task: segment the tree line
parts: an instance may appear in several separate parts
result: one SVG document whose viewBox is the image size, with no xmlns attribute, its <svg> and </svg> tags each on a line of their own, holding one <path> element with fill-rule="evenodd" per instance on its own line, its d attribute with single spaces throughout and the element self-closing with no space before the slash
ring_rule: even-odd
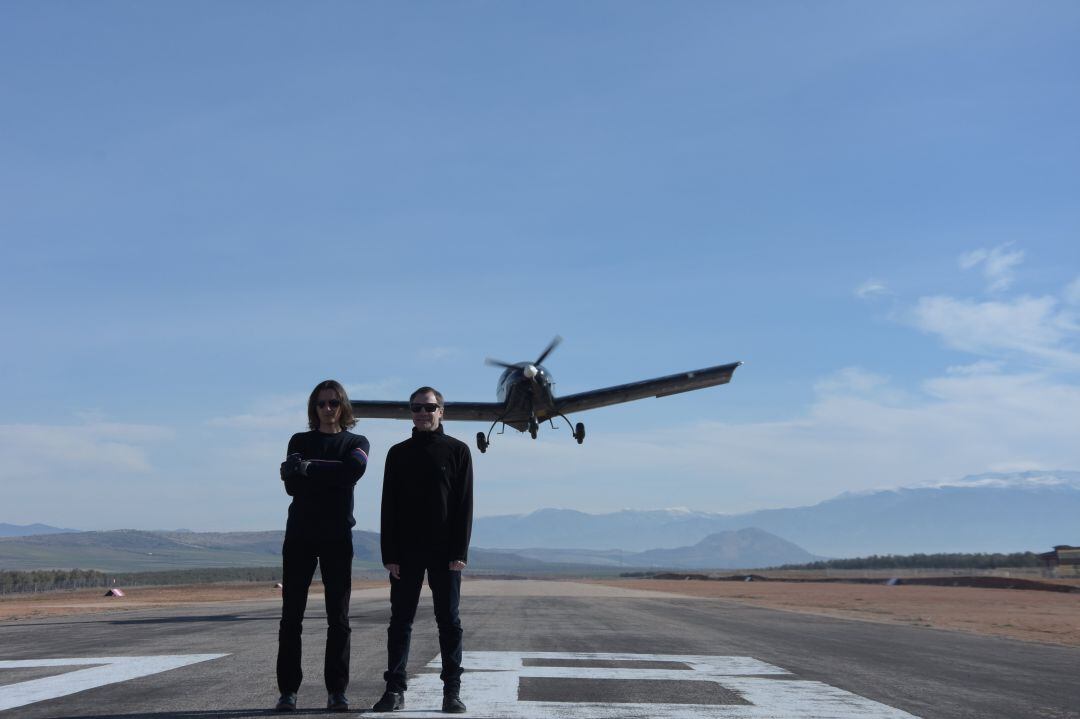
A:
<svg viewBox="0 0 1080 719">
<path fill-rule="evenodd" d="M 1031 567 L 1040 567 L 1042 563 L 1037 554 L 1030 552 L 1017 552 L 1013 553 L 947 553 L 900 555 L 873 555 L 866 557 L 826 560 L 796 565 L 784 565 L 777 568 L 788 570 L 869 569 L 976 569 L 980 570 Z"/>
<path fill-rule="evenodd" d="M 72 569 L 68 570 L 36 570 L 26 571 L 0 570 L 0 594 L 23 593 L 73 589 L 172 585 L 223 582 L 263 582 L 280 581 L 282 577 L 281 567 L 246 567 L 242 568 L 209 568 L 160 571 L 109 573 L 93 570 Z"/>
</svg>

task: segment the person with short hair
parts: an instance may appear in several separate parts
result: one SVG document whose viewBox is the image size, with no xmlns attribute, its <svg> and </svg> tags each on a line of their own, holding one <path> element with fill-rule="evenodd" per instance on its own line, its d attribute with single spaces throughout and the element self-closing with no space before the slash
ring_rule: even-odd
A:
<svg viewBox="0 0 1080 719">
<path fill-rule="evenodd" d="M 386 455 L 382 493 L 381 520 L 381 558 L 389 574 L 391 589 L 391 617 L 387 636 L 388 664 L 385 693 L 373 707 L 375 713 L 402 710 L 407 683 L 406 671 L 412 628 L 425 574 L 432 594 L 442 660 L 443 712 L 462 713 L 467 710 L 460 698 L 462 667 L 462 631 L 459 615 L 461 572 L 466 567 L 472 522 L 472 493 L 473 475 L 471 453 L 466 444 L 444 433 L 441 421 L 444 411 L 443 397 L 434 387 L 420 387 L 409 398 L 414 427 L 410 438 L 392 447 Z"/>
<path fill-rule="evenodd" d="M 364 436 L 348 432 L 356 423 L 346 391 L 336 380 L 319 382 L 309 397 L 307 411 L 310 431 L 294 434 L 289 441 L 286 460 L 281 464 L 280 475 L 288 495 L 292 497 L 282 551 L 283 573 L 282 604 L 276 672 L 280 697 L 275 707 L 276 711 L 294 711 L 303 674 L 301 668 L 301 634 L 309 587 L 318 564 L 324 586 L 327 623 L 324 676 L 329 711 L 347 711 L 349 707 L 345 691 L 349 682 L 350 637 L 349 612 L 353 555 L 352 534 L 355 483 L 362 477 L 368 464 L 369 442 Z"/>
</svg>

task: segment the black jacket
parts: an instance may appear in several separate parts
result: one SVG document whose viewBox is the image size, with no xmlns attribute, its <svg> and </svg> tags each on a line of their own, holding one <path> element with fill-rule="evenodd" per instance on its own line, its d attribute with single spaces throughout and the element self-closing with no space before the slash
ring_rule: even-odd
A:
<svg viewBox="0 0 1080 719">
<path fill-rule="evenodd" d="M 286 492 L 294 498 L 289 508 L 287 534 L 294 536 L 298 534 L 311 538 L 324 537 L 351 536 L 351 529 L 356 523 L 353 515 L 354 487 L 366 470 L 370 442 L 363 436 L 344 431 L 334 434 L 310 431 L 293 435 L 288 445 L 287 454 L 299 453 L 304 460 L 311 460 L 306 476 L 296 474 L 284 479 Z"/>
<path fill-rule="evenodd" d="M 386 456 L 381 505 L 381 551 L 384 564 L 405 564 L 430 561 L 467 561 L 472 522 L 472 488 L 473 478 L 471 454 L 467 444 L 445 434 L 441 425 L 434 431 L 420 431 L 414 428 L 412 437 L 392 447 Z"/>
</svg>

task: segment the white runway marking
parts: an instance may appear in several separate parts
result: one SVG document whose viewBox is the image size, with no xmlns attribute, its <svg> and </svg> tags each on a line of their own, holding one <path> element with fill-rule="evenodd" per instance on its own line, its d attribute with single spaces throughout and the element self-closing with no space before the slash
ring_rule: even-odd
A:
<svg viewBox="0 0 1080 719">
<path fill-rule="evenodd" d="M 468 716 L 517 719 L 919 719 L 913 715 L 820 682 L 795 679 L 788 671 L 749 657 L 725 656 L 595 653 L 509 652 L 465 652 L 463 664 L 468 672 L 463 679 L 461 695 L 468 708 Z M 741 698 L 746 704 L 671 704 L 606 701 L 524 701 L 519 699 L 519 680 L 538 677 L 554 680 L 663 680 L 712 682 Z M 442 664 L 437 656 L 426 668 L 437 672 L 421 674 L 412 679 L 406 697 L 408 709 L 397 716 L 422 717 L 441 717 L 442 684 L 437 673 Z M 628 663 L 626 667 L 548 666 L 526 666 L 526 660 L 587 662 Z M 635 668 L 641 661 L 677 663 L 686 669 Z"/>
<path fill-rule="evenodd" d="M 186 655 L 80 658 L 63 658 L 28 660 L 0 660 L 0 669 L 81 666 L 90 665 L 90 668 L 72 671 L 55 676 L 21 682 L 0 687 L 0 711 L 68 695 L 109 684 L 121 682 L 223 657 L 228 654 L 192 654 Z"/>
</svg>

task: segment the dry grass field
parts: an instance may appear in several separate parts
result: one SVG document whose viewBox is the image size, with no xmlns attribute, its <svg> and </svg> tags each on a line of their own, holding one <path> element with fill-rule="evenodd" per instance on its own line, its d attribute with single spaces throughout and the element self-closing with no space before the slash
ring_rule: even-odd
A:
<svg viewBox="0 0 1080 719">
<path fill-rule="evenodd" d="M 215 584 L 139 587 L 124 590 L 125 596 L 121 598 L 106 597 L 104 588 L 8 595 L 0 596 L 0 621 L 8 621 L 172 606 L 213 604 L 218 602 L 261 601 L 280 598 L 280 591 L 269 584 L 244 582 Z M 386 585 L 385 580 L 371 581 L 353 581 L 354 590 Z M 311 594 L 321 593 L 321 587 L 317 581 L 312 586 Z"/>
<path fill-rule="evenodd" d="M 897 623 L 978 633 L 1067 646 L 1080 646 L 1080 593 L 958 587 L 801 582 L 752 582 L 631 579 L 608 580 L 576 580 L 572 583 L 602 585 L 615 590 L 641 590 L 725 601 L 801 613 L 885 623 Z M 0 596 L 0 621 L 16 621 L 49 617 L 184 605 L 198 606 L 222 602 L 263 601 L 280 597 L 279 591 L 264 583 L 220 584 L 133 588 L 121 599 L 104 597 L 101 589 Z M 386 580 L 354 580 L 354 595 L 375 596 L 366 590 L 386 590 Z M 483 593 L 499 594 L 502 586 L 509 594 L 520 588 L 521 582 L 483 580 Z M 1080 580 L 1066 580 L 1061 582 L 1080 587 Z M 317 582 L 312 588 L 313 596 L 321 591 Z"/>
<path fill-rule="evenodd" d="M 799 582 L 753 582 L 639 579 L 635 580 L 600 580 L 603 583 L 734 602 L 787 611 L 885 623 L 897 623 L 993 635 L 1023 640 L 1080 647 L 1080 593 L 960 587 Z M 1058 583 L 1080 586 L 1080 580 L 1063 580 Z"/>
</svg>

